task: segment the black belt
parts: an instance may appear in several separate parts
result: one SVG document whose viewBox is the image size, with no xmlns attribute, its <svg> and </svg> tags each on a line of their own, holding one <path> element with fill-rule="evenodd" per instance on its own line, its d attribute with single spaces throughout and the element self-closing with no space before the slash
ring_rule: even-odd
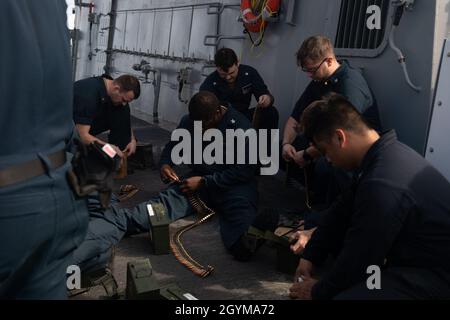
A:
<svg viewBox="0 0 450 320">
<path fill-rule="evenodd" d="M 32 178 L 45 174 L 47 171 L 46 167 L 43 162 L 39 159 L 33 159 L 22 164 L 14 165 L 0 171 L 0 188 L 4 187 L 25 181 Z M 47 156 L 51 163 L 53 170 L 63 165 L 66 161 L 66 154 L 65 150 L 63 150 L 47 155 Z"/>
</svg>

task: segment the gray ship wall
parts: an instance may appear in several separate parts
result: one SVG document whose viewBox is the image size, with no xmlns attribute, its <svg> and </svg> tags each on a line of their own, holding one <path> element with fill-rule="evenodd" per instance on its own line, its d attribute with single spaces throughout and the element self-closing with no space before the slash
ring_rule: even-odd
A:
<svg viewBox="0 0 450 320">
<path fill-rule="evenodd" d="M 242 23 L 238 21 L 240 1 L 176 1 L 118 0 L 118 10 L 113 48 L 120 51 L 113 54 L 113 76 L 127 73 L 139 76 L 144 81 L 142 72 L 132 70 L 132 66 L 144 59 L 150 63 L 152 68 L 160 70 L 162 79 L 159 101 L 159 117 L 162 123 L 173 127 L 187 110 L 187 104 L 179 100 L 177 75 L 181 68 L 191 67 L 190 76 L 182 92 L 181 100 L 187 101 L 191 95 L 197 91 L 206 74 L 215 69 L 203 67 L 210 64 L 215 52 L 215 46 L 204 46 L 205 36 L 220 34 L 222 38 L 217 47 L 228 46 L 236 50 L 242 62 L 257 68 L 275 97 L 276 106 L 280 112 L 280 127 L 282 128 L 294 105 L 309 80 L 297 67 L 294 56 L 302 41 L 310 35 L 323 34 L 335 38 L 341 0 L 296 0 L 291 21 L 287 18 L 289 0 L 283 1 L 283 10 L 279 22 L 270 24 L 267 28 L 262 46 L 253 49 L 249 39 L 225 39 L 229 37 L 242 38 Z M 421 153 L 424 152 L 438 67 L 443 41 L 449 32 L 449 0 L 417 0 L 412 11 L 405 12 L 396 33 L 396 44 L 404 52 L 412 82 L 423 88 L 419 94 L 407 85 L 396 55 L 388 46 L 375 58 L 345 57 L 354 66 L 361 68 L 377 99 L 385 127 L 396 129 L 400 139 Z M 89 60 L 89 37 L 88 9 L 77 7 L 76 28 L 80 29 L 75 78 L 79 79 L 102 74 L 106 58 L 104 51 L 107 46 L 109 16 L 101 16 L 98 25 L 94 24 L 92 30 L 92 50 L 96 55 Z M 147 121 L 152 121 L 154 96 L 153 76 L 150 72 L 148 83 L 142 83 L 142 97 L 131 104 L 133 114 Z M 96 0 L 95 12 L 105 14 L 110 11 L 111 0 Z M 217 7 L 208 8 L 208 4 L 225 4 L 224 8 L 220 15 L 216 13 Z M 137 56 L 129 51 L 145 52 L 147 56 Z M 217 38 L 210 37 L 208 43 L 213 44 Z"/>
</svg>

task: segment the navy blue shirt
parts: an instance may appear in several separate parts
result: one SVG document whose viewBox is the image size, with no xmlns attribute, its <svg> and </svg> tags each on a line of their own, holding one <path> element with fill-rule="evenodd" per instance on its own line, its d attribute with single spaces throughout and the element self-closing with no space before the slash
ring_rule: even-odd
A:
<svg viewBox="0 0 450 320">
<path fill-rule="evenodd" d="M 111 100 L 107 93 L 106 86 L 102 77 L 92 77 L 74 82 L 74 88 L 73 119 L 76 124 L 89 125 L 91 126 L 89 134 L 96 135 L 105 131 L 114 129 L 119 126 L 126 126 L 126 131 L 130 131 L 130 109 L 128 104 L 124 106 L 121 105 L 117 106 L 113 105 Z M 107 78 L 112 80 L 112 78 L 105 76 Z"/>
<path fill-rule="evenodd" d="M 330 299 L 340 292 L 367 279 L 366 267 L 373 265 L 388 267 L 416 267 L 439 272 L 443 270 L 450 274 L 450 183 L 418 153 L 398 141 L 394 131 L 388 131 L 370 149 L 362 162 L 359 173 L 351 189 L 340 198 L 327 212 L 305 248 L 303 257 L 315 264 L 321 264 L 326 258 L 328 254 L 338 249 L 339 253 L 332 269 L 313 288 L 312 293 L 313 299 Z"/>
<path fill-rule="evenodd" d="M 229 107 L 220 122 L 217 128 L 222 134 L 224 141 L 223 148 L 224 164 L 207 164 L 203 162 L 195 165 L 193 159 L 190 160 L 192 170 L 197 174 L 203 176 L 206 180 L 206 187 L 216 187 L 226 189 L 231 188 L 236 185 L 243 184 L 254 180 L 257 166 L 248 164 L 225 164 L 226 149 L 232 147 L 227 145 L 225 137 L 227 128 L 232 130 L 241 129 L 245 131 L 251 128 L 251 124 L 245 116 L 231 107 Z M 165 147 L 161 155 L 160 166 L 167 165 L 174 166 L 171 157 L 172 149 L 180 142 L 170 141 Z M 193 138 L 194 123 L 187 114 L 181 120 L 177 129 L 187 129 Z M 234 159 L 236 163 L 236 150 L 241 147 L 235 143 L 234 148 Z M 245 147 L 247 160 L 248 158 L 249 145 L 247 139 Z M 209 142 L 202 143 L 202 152 Z M 190 155 L 194 155 L 193 149 Z M 194 148 L 193 141 L 191 147 Z"/>
<path fill-rule="evenodd" d="M 249 108 L 253 94 L 257 101 L 261 95 L 270 94 L 268 89 L 258 72 L 251 66 L 240 64 L 237 77 L 234 86 L 232 87 L 223 79 L 219 75 L 216 70 L 207 77 L 200 87 L 200 91 L 208 91 L 214 93 L 221 102 L 230 104 L 237 110 L 245 114 Z"/>
<path fill-rule="evenodd" d="M 374 129 L 380 131 L 382 127 L 381 125 L 377 103 L 366 81 L 360 72 L 352 67 L 345 61 L 340 61 L 341 65 L 336 71 L 327 81 L 311 81 L 297 102 L 291 116 L 298 122 L 304 110 L 308 106 L 313 102 L 322 99 L 323 96 L 331 92 L 336 92 L 346 97 L 358 110 L 365 118 Z"/>
<path fill-rule="evenodd" d="M 73 131 L 72 112 L 72 98 L 71 59 L 68 29 L 61 26 L 66 26 L 66 1 L 16 1 L 1 1 L 0 18 L 0 42 L 2 46 L 0 53 L 0 135 L 2 139 L 0 151 L 0 169 L 36 158 L 38 153 L 49 154 L 64 149 Z"/>
</svg>

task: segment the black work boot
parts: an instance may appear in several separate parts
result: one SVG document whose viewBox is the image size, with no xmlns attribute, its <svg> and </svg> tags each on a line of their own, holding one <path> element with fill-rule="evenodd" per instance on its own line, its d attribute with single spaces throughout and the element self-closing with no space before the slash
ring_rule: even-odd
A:
<svg viewBox="0 0 450 320">
<path fill-rule="evenodd" d="M 245 233 L 239 239 L 239 240 L 235 242 L 229 250 L 229 251 L 237 261 L 246 262 L 250 260 L 256 251 L 262 244 L 264 242 L 263 239 L 257 239 Z M 258 240 L 262 240 L 262 243 L 258 243 Z"/>
</svg>

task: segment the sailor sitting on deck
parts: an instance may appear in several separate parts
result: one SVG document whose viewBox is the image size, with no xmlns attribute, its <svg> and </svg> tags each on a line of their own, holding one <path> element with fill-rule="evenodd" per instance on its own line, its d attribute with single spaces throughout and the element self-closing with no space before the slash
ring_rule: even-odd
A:
<svg viewBox="0 0 450 320">
<path fill-rule="evenodd" d="M 291 289 L 291 298 L 299 299 L 450 299 L 450 183 L 420 155 L 397 140 L 395 132 L 389 131 L 381 135 L 369 127 L 355 107 L 342 96 L 333 95 L 323 100 L 315 102 L 304 111 L 301 123 L 304 133 L 324 156 L 336 166 L 348 170 L 357 170 L 351 188 L 340 197 L 330 208 L 307 244 L 297 270 L 296 281 Z M 314 268 L 324 262 L 330 254 L 335 256 L 332 268 L 319 280 L 314 279 Z"/>
<path fill-rule="evenodd" d="M 321 100 L 323 96 L 332 92 L 338 93 L 346 97 L 364 117 L 372 128 L 380 131 L 381 125 L 378 109 L 377 102 L 367 82 L 359 70 L 350 66 L 346 60 L 337 60 L 332 43 L 328 38 L 321 36 L 311 36 L 304 41 L 296 54 L 297 64 L 306 75 L 312 80 L 302 93 L 284 127 L 282 150 L 282 157 L 286 162 L 288 178 L 291 182 L 296 180 L 311 190 L 311 204 L 328 207 L 334 200 L 351 182 L 351 173 L 344 170 L 332 167 L 309 142 L 297 129 L 302 114 L 306 107 L 315 101 Z M 316 225 L 321 216 L 315 213 L 305 216 L 305 228 L 308 229 Z"/>
</svg>

